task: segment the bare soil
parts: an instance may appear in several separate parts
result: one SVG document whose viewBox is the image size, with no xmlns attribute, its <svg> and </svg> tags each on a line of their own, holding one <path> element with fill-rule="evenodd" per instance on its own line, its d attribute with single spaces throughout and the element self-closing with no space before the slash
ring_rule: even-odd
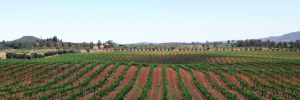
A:
<svg viewBox="0 0 300 100">
<path fill-rule="evenodd" d="M 197 81 L 201 84 L 205 86 L 209 93 L 211 93 L 216 99 L 221 100 L 226 100 L 226 98 L 218 91 L 212 88 L 212 87 L 209 82 L 206 78 L 204 74 L 198 71 L 193 71 L 194 74 L 197 79 Z"/>
<path fill-rule="evenodd" d="M 147 80 L 147 78 L 149 71 L 150 68 L 148 67 L 142 67 L 140 70 L 140 71 L 135 84 L 131 90 L 130 90 L 124 98 L 124 100 L 133 100 L 137 99 L 137 98 L 142 91 L 142 88 L 145 84 Z"/>
<path fill-rule="evenodd" d="M 124 65 L 119 66 L 113 73 L 112 73 L 104 84 L 101 85 L 103 86 L 98 87 L 97 90 L 101 90 L 100 89 L 105 87 L 117 79 L 117 78 L 126 66 Z M 84 93 L 85 95 L 77 97 L 75 100 L 86 100 L 88 98 L 92 97 L 96 91 L 95 92 L 93 91 L 87 91 Z"/>
<path fill-rule="evenodd" d="M 176 76 L 176 72 L 171 68 L 167 67 L 166 70 L 166 77 L 168 85 L 167 86 L 168 91 L 168 95 L 171 100 L 182 100 L 183 98 L 180 88 L 178 84 L 177 78 Z"/>
<path fill-rule="evenodd" d="M 102 100 L 109 100 L 113 99 L 116 94 L 122 89 L 122 87 L 131 82 L 132 79 L 136 70 L 137 70 L 137 67 L 135 66 L 133 66 L 129 68 L 126 73 L 122 80 L 117 87 L 106 95 L 102 97 Z"/>
<path fill-rule="evenodd" d="M 192 95 L 192 99 L 195 100 L 206 100 L 206 98 L 204 96 L 197 88 L 194 84 L 188 71 L 184 70 L 180 68 L 179 71 L 181 75 L 183 83 L 184 83 L 191 94 Z"/>
<path fill-rule="evenodd" d="M 228 88 L 227 88 L 226 83 L 225 83 L 220 79 L 218 75 L 213 72 L 209 72 L 209 74 L 212 80 L 218 84 L 218 85 L 222 86 L 222 87 L 228 89 L 226 90 L 233 94 L 236 94 L 239 99 L 242 100 L 247 100 L 244 98 L 245 97 L 235 91 L 231 90 Z"/>
<path fill-rule="evenodd" d="M 153 77 L 152 81 L 151 86 L 147 94 L 147 98 L 146 99 L 154 100 L 158 100 L 161 99 L 162 95 L 162 71 L 160 67 L 159 68 L 157 67 L 153 69 Z"/>
<path fill-rule="evenodd" d="M 91 80 L 89 84 L 93 84 L 96 83 L 102 79 L 106 78 L 105 77 L 106 74 L 107 76 L 107 72 L 115 65 L 111 65 L 107 66 L 107 67 L 102 70 L 104 71 L 101 71 L 98 75 L 94 77 L 95 78 Z M 103 67 L 105 67 L 104 65 Z"/>
</svg>

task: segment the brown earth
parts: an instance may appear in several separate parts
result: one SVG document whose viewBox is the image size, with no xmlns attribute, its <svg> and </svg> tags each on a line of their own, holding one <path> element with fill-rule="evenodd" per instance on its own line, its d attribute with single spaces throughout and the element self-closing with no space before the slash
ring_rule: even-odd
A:
<svg viewBox="0 0 300 100">
<path fill-rule="evenodd" d="M 215 60 L 220 63 L 222 62 L 218 57 L 214 57 Z"/>
<path fill-rule="evenodd" d="M 242 79 L 249 83 L 250 85 L 254 85 L 252 81 L 245 75 L 241 73 L 236 72 L 236 76 L 237 75 Z"/>
<path fill-rule="evenodd" d="M 147 99 L 153 100 L 157 100 L 161 99 L 162 95 L 162 71 L 160 67 L 159 68 L 157 67 L 153 69 L 153 77 L 150 89 L 148 91 L 146 100 Z"/>
<path fill-rule="evenodd" d="M 244 98 L 245 97 L 235 91 L 231 90 L 228 88 L 227 87 L 226 83 L 225 83 L 220 79 L 218 75 L 213 72 L 209 72 L 209 74 L 212 80 L 218 84 L 218 85 L 223 86 L 221 87 L 228 89 L 226 90 L 233 94 L 236 94 L 239 99 L 242 100 L 247 100 Z"/>
<path fill-rule="evenodd" d="M 193 71 L 193 75 L 194 74 L 196 78 L 199 83 L 205 86 L 209 93 L 211 93 L 216 99 L 221 100 L 226 100 L 226 98 L 218 91 L 212 88 L 212 87 L 209 82 L 206 78 L 204 74 L 198 71 Z"/>
<path fill-rule="evenodd" d="M 168 85 L 167 84 L 168 93 L 168 97 L 172 100 L 182 100 L 183 98 L 180 88 L 177 81 L 176 72 L 171 68 L 167 67 L 166 70 L 166 77 Z"/>
<path fill-rule="evenodd" d="M 140 71 L 135 84 L 131 90 L 130 90 L 124 98 L 124 100 L 133 100 L 137 99 L 137 98 L 142 91 L 142 88 L 145 84 L 147 82 L 147 78 L 149 71 L 150 68 L 148 67 L 142 67 L 140 70 Z"/>
<path fill-rule="evenodd" d="M 122 80 L 117 87 L 107 94 L 100 99 L 105 100 L 109 100 L 113 99 L 116 94 L 122 89 L 122 87 L 131 82 L 131 81 L 134 76 L 134 74 L 137 69 L 137 67 L 135 66 L 133 66 L 129 68 L 126 73 Z"/>
<path fill-rule="evenodd" d="M 74 85 L 79 83 L 85 80 L 85 78 L 87 78 L 94 72 L 99 68 L 101 67 L 101 65 L 97 65 L 95 66 L 91 69 L 89 70 L 83 75 L 76 80 L 71 83 L 70 84 Z"/>
<path fill-rule="evenodd" d="M 99 90 L 102 88 L 106 87 L 107 86 L 114 81 L 115 81 L 120 74 L 126 66 L 124 65 L 122 65 L 118 67 L 109 77 L 104 84 L 103 84 L 99 87 L 96 89 Z M 86 100 L 88 98 L 92 97 L 94 95 L 94 91 L 87 91 L 84 93 L 85 95 L 77 97 L 75 100 Z"/>
<path fill-rule="evenodd" d="M 225 57 L 226 60 L 227 58 L 227 61 L 231 63 L 232 61 L 229 57 Z"/>
<path fill-rule="evenodd" d="M 113 67 L 114 67 L 114 65 L 110 65 L 105 68 L 96 76 L 89 82 L 89 84 L 93 84 L 96 83 L 102 79 L 106 78 L 105 77 L 105 76 L 109 70 Z M 103 67 L 105 67 L 104 65 Z"/>
<path fill-rule="evenodd" d="M 234 57 L 230 57 L 231 60 L 229 61 L 233 62 L 237 62 L 235 58 Z"/>
<path fill-rule="evenodd" d="M 192 95 L 192 99 L 195 100 L 206 100 L 206 98 L 204 96 L 197 88 L 194 84 L 188 71 L 184 70 L 180 68 L 179 71 L 181 75 L 183 83 L 184 83 L 191 94 Z"/>
<path fill-rule="evenodd" d="M 214 63 L 218 62 L 216 61 L 214 61 L 216 60 L 211 57 L 208 57 L 208 59 L 209 59 Z"/>
<path fill-rule="evenodd" d="M 63 82 L 67 81 L 73 77 L 74 77 L 79 73 L 85 69 L 89 66 L 89 64 L 87 65 L 82 66 L 79 70 L 76 70 L 76 71 L 61 79 L 60 81 L 53 85 L 64 83 Z"/>
<path fill-rule="evenodd" d="M 241 87 L 239 83 L 235 78 L 235 77 L 229 74 L 230 73 L 223 72 L 222 73 L 227 80 L 236 85 L 240 87 Z"/>
</svg>

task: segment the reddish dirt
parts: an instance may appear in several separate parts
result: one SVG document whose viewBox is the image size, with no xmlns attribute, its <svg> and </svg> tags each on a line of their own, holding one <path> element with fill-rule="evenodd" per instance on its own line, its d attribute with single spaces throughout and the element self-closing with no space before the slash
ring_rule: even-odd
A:
<svg viewBox="0 0 300 100">
<path fill-rule="evenodd" d="M 229 74 L 230 73 L 223 72 L 222 73 L 227 80 L 236 85 L 240 87 L 241 87 L 239 83 L 235 78 L 235 77 Z"/>
<path fill-rule="evenodd" d="M 201 62 L 205 63 L 206 61 L 201 57 L 198 58 L 202 61 Z"/>
<path fill-rule="evenodd" d="M 147 95 L 147 99 L 156 100 L 157 100 L 161 99 L 162 95 L 162 71 L 160 67 L 157 67 L 153 69 L 153 77 L 150 89 L 148 91 Z"/>
<path fill-rule="evenodd" d="M 209 72 L 209 74 L 212 80 L 218 84 L 218 85 L 223 86 L 221 87 L 228 89 L 226 90 L 233 94 L 236 94 L 239 99 L 242 100 L 247 100 L 244 98 L 245 97 L 235 91 L 231 90 L 230 89 L 226 87 L 226 83 L 223 82 L 218 76 L 218 75 L 213 72 Z"/>
<path fill-rule="evenodd" d="M 137 98 L 142 91 L 142 88 L 145 84 L 147 80 L 147 78 L 149 71 L 150 68 L 148 67 L 142 67 L 140 70 L 140 71 L 135 84 L 131 90 L 130 90 L 124 98 L 124 100 L 133 100 L 137 99 Z"/>
<path fill-rule="evenodd" d="M 102 97 L 102 100 L 109 100 L 113 99 L 116 94 L 121 90 L 123 86 L 131 82 L 132 79 L 136 70 L 137 70 L 137 67 L 135 66 L 133 66 L 129 68 L 126 73 L 122 80 L 117 87 L 110 92 L 106 95 Z"/>
<path fill-rule="evenodd" d="M 83 66 L 78 70 L 72 73 L 64 78 L 63 78 L 58 82 L 55 84 L 54 85 L 63 83 L 63 82 L 67 81 L 73 77 L 74 77 L 79 73 L 88 67 L 90 65 L 86 65 L 84 66 Z M 68 72 L 68 71 L 67 70 L 67 72 Z"/>
<path fill-rule="evenodd" d="M 222 62 L 227 62 L 226 59 L 227 58 L 221 57 L 219 57 Z"/>
<path fill-rule="evenodd" d="M 211 57 L 208 57 L 208 59 L 209 59 L 214 63 L 218 62 L 216 61 L 215 60 L 215 59 Z"/>
<path fill-rule="evenodd" d="M 89 72 L 87 72 L 76 80 L 69 84 L 74 85 L 84 81 L 86 77 L 87 78 L 88 77 L 99 68 L 101 67 L 101 65 L 97 65 L 95 66 L 91 69 L 87 71 Z"/>
<path fill-rule="evenodd" d="M 245 75 L 241 73 L 237 73 L 236 71 L 236 75 L 237 75 L 242 79 L 249 83 L 250 85 L 254 85 L 252 81 Z"/>
<path fill-rule="evenodd" d="M 181 75 L 183 83 L 184 83 L 191 94 L 192 95 L 192 99 L 197 100 L 206 100 L 206 98 L 204 96 L 197 88 L 194 84 L 188 71 L 184 70 L 180 68 L 179 71 Z"/>
<path fill-rule="evenodd" d="M 223 82 L 218 76 L 218 75 L 213 72 L 209 72 L 209 76 L 211 77 L 212 81 L 216 82 L 217 84 L 222 86 L 226 86 L 225 82 L 224 84 Z"/>
<path fill-rule="evenodd" d="M 166 77 L 168 85 L 167 84 L 168 93 L 168 97 L 172 100 L 182 100 L 183 98 L 180 88 L 177 81 L 176 72 L 171 68 L 167 67 L 166 70 Z"/>
<path fill-rule="evenodd" d="M 222 62 L 218 57 L 214 57 L 215 60 L 220 63 Z"/>
<path fill-rule="evenodd" d="M 233 62 L 237 62 L 235 58 L 234 57 L 230 57 L 232 63 Z"/>
<path fill-rule="evenodd" d="M 248 62 L 245 58 L 241 58 L 244 62 Z"/>
<path fill-rule="evenodd" d="M 211 86 L 206 78 L 204 74 L 198 71 L 193 71 L 193 73 L 197 79 L 199 83 L 205 86 L 206 87 L 211 87 Z"/>
<path fill-rule="evenodd" d="M 232 61 L 229 57 L 225 57 L 226 60 L 227 58 L 227 61 L 231 63 Z"/>
<path fill-rule="evenodd" d="M 104 84 L 101 85 L 103 86 L 98 87 L 96 91 L 95 92 L 98 90 L 101 90 L 99 89 L 103 88 L 107 86 L 114 81 L 115 81 L 120 74 L 126 66 L 124 65 L 122 65 L 118 67 L 109 77 Z M 79 96 L 74 100 L 86 100 L 88 98 L 92 97 L 94 95 L 94 91 L 86 91 L 83 96 Z"/>
<path fill-rule="evenodd" d="M 50 71 L 45 73 L 47 73 L 54 72 L 55 74 L 51 76 L 48 76 L 50 77 L 43 79 L 45 80 L 41 80 L 41 83 L 36 83 L 39 84 L 43 84 L 47 82 L 47 81 L 52 79 L 56 77 L 61 73 L 57 72 L 59 68 L 60 68 L 64 66 L 68 66 L 70 64 L 64 64 L 62 65 L 61 65 L 56 68 L 52 70 L 48 70 Z M 70 65 L 69 69 L 71 67 Z"/>
<path fill-rule="evenodd" d="M 209 82 L 206 78 L 204 74 L 198 71 L 193 71 L 193 73 L 197 79 L 197 81 L 201 84 L 205 86 L 209 93 L 210 92 L 216 99 L 221 100 L 226 100 L 224 96 L 218 91 L 212 88 L 212 87 Z"/>
<path fill-rule="evenodd" d="M 102 70 L 104 71 L 101 71 L 98 75 L 94 77 L 95 78 L 91 80 L 89 84 L 93 84 L 96 83 L 102 79 L 104 79 L 106 74 L 107 74 L 107 72 L 115 65 L 111 65 L 107 66 L 107 67 Z"/>
</svg>

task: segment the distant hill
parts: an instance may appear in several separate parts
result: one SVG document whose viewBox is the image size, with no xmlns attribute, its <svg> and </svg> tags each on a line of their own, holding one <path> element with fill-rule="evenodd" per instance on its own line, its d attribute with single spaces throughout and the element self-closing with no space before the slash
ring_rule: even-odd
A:
<svg viewBox="0 0 300 100">
<path fill-rule="evenodd" d="M 157 43 L 149 42 L 140 42 L 136 43 L 132 43 L 135 44 L 155 44 Z"/>
<path fill-rule="evenodd" d="M 36 42 L 37 40 L 41 40 L 39 38 L 32 36 L 24 36 L 18 39 L 12 41 L 28 42 Z"/>
<path fill-rule="evenodd" d="M 261 38 L 262 41 L 267 41 L 269 38 L 271 42 L 272 41 L 276 41 L 274 42 L 285 41 L 291 41 L 300 40 L 300 31 L 296 32 L 292 32 L 287 34 L 285 34 L 281 36 L 273 36 L 265 38 Z"/>
</svg>

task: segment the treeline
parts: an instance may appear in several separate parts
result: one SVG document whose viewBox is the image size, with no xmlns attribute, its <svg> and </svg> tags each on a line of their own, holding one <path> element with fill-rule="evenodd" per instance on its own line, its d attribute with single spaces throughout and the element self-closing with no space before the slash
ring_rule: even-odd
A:
<svg viewBox="0 0 300 100">
<path fill-rule="evenodd" d="M 268 41 L 255 40 L 251 39 L 253 40 L 245 40 L 245 41 L 243 40 L 237 41 L 236 47 L 263 47 L 278 48 L 300 48 L 300 40 L 292 41 L 288 41 L 290 42 L 284 41 L 285 42 L 280 41 L 277 43 L 273 41 L 268 40 Z"/>
<path fill-rule="evenodd" d="M 44 54 L 34 53 L 29 54 L 23 53 L 16 53 L 10 52 L 6 53 L 6 58 L 9 59 L 30 59 L 39 58 L 43 58 L 49 56 L 60 54 L 76 53 L 80 52 L 79 51 L 71 50 L 59 50 L 57 51 L 53 51 L 45 52 Z"/>
</svg>

